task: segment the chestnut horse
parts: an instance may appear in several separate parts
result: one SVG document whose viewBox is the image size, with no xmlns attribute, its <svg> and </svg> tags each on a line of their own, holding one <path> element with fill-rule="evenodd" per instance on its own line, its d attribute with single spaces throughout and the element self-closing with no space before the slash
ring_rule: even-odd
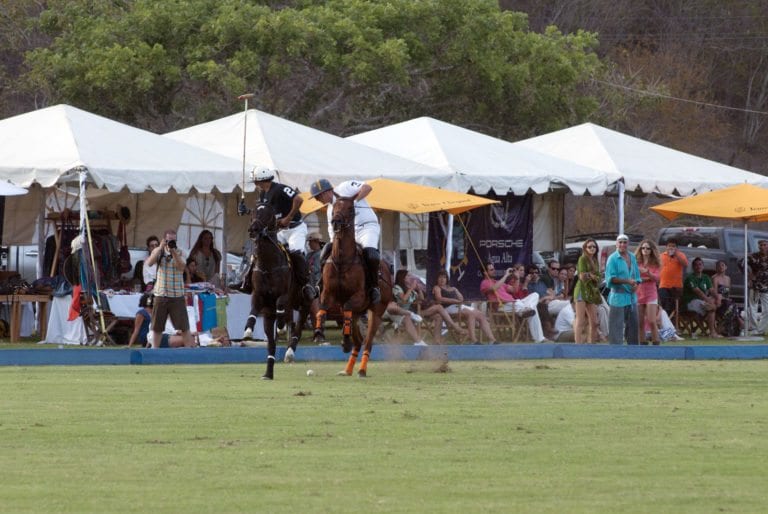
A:
<svg viewBox="0 0 768 514">
<path fill-rule="evenodd" d="M 343 315 L 343 349 L 345 353 L 352 351 L 345 368 L 340 374 L 351 376 L 363 343 L 365 347 L 358 371 L 358 376 L 363 377 L 367 376 L 367 369 L 374 338 L 380 324 L 382 316 L 388 304 L 393 299 L 390 270 L 382 260 L 380 267 L 379 284 L 381 292 L 381 302 L 372 306 L 366 292 L 365 271 L 362 251 L 355 241 L 355 210 L 353 198 L 336 197 L 333 207 L 331 222 L 334 234 L 330 256 L 323 265 L 322 274 L 323 287 L 320 298 L 320 308 L 316 316 L 316 332 L 322 330 L 327 312 L 332 309 L 340 309 Z M 364 341 L 358 325 L 360 318 L 367 310 L 368 314 L 367 332 Z"/>
<path fill-rule="evenodd" d="M 262 378 L 272 380 L 276 349 L 275 323 L 280 331 L 287 326 L 289 344 L 285 356 L 286 362 L 292 362 L 309 310 L 310 305 L 304 299 L 300 288 L 296 286 L 288 252 L 277 240 L 277 229 L 274 209 L 267 203 L 259 203 L 253 211 L 249 233 L 253 243 L 253 265 L 251 273 L 252 291 L 251 311 L 246 326 L 252 330 L 257 316 L 262 314 L 268 342 L 267 370 Z M 300 310 L 298 323 L 293 322 L 293 308 Z"/>
</svg>

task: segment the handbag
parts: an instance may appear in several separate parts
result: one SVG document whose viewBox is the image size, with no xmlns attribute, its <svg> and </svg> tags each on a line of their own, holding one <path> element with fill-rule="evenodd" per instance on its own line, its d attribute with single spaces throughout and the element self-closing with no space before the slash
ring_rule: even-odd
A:
<svg viewBox="0 0 768 514">
<path fill-rule="evenodd" d="M 118 226 L 118 238 L 120 247 L 119 250 L 119 270 L 121 274 L 130 272 L 132 268 L 130 253 L 127 244 L 127 238 L 125 224 L 121 219 Z"/>
</svg>

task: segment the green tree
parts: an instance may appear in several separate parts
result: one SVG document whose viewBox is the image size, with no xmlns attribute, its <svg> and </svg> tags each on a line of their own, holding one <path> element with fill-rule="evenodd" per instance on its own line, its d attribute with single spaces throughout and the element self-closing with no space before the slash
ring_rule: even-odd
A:
<svg viewBox="0 0 768 514">
<path fill-rule="evenodd" d="M 543 33 L 530 32 L 525 15 L 501 10 L 494 0 L 351 0 L 262 2 L 237 0 L 109 0 L 50 0 L 37 25 L 53 42 L 28 54 L 25 86 L 51 103 L 64 102 L 160 132 L 215 118 L 237 110 L 237 94 L 256 92 L 255 107 L 343 135 L 422 115 L 429 115 L 507 138 L 525 136 L 583 121 L 599 105 L 596 99 L 585 93 L 585 85 L 602 67 L 593 50 L 598 43 L 593 33 L 563 34 L 552 26 Z"/>
</svg>

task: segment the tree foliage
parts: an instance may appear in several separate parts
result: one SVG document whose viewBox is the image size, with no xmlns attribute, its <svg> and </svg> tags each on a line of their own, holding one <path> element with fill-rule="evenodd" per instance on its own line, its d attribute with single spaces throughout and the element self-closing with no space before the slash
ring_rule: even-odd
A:
<svg viewBox="0 0 768 514">
<path fill-rule="evenodd" d="M 581 30 L 565 35 L 553 27 L 541 33 L 529 31 L 526 15 L 501 10 L 493 0 L 350 0 L 266 2 L 235 0 L 52 0 L 36 22 L 51 43 L 27 54 L 26 90 L 44 95 L 48 104 L 64 102 L 160 132 L 229 114 L 238 108 L 237 95 L 254 91 L 257 108 L 344 135 L 424 114 L 510 138 L 551 130 L 582 121 L 600 105 L 584 86 L 602 67 L 593 50 L 598 44 L 595 35 Z"/>
</svg>

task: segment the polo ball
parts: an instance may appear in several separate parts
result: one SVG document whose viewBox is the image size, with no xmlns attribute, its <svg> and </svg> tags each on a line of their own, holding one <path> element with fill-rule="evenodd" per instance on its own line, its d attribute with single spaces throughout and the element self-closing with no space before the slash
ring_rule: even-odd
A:
<svg viewBox="0 0 768 514">
<path fill-rule="evenodd" d="M 314 371 L 310 369 L 309 370 L 308 369 L 306 373 L 307 375 L 308 376 L 312 376 L 314 375 Z"/>
</svg>

